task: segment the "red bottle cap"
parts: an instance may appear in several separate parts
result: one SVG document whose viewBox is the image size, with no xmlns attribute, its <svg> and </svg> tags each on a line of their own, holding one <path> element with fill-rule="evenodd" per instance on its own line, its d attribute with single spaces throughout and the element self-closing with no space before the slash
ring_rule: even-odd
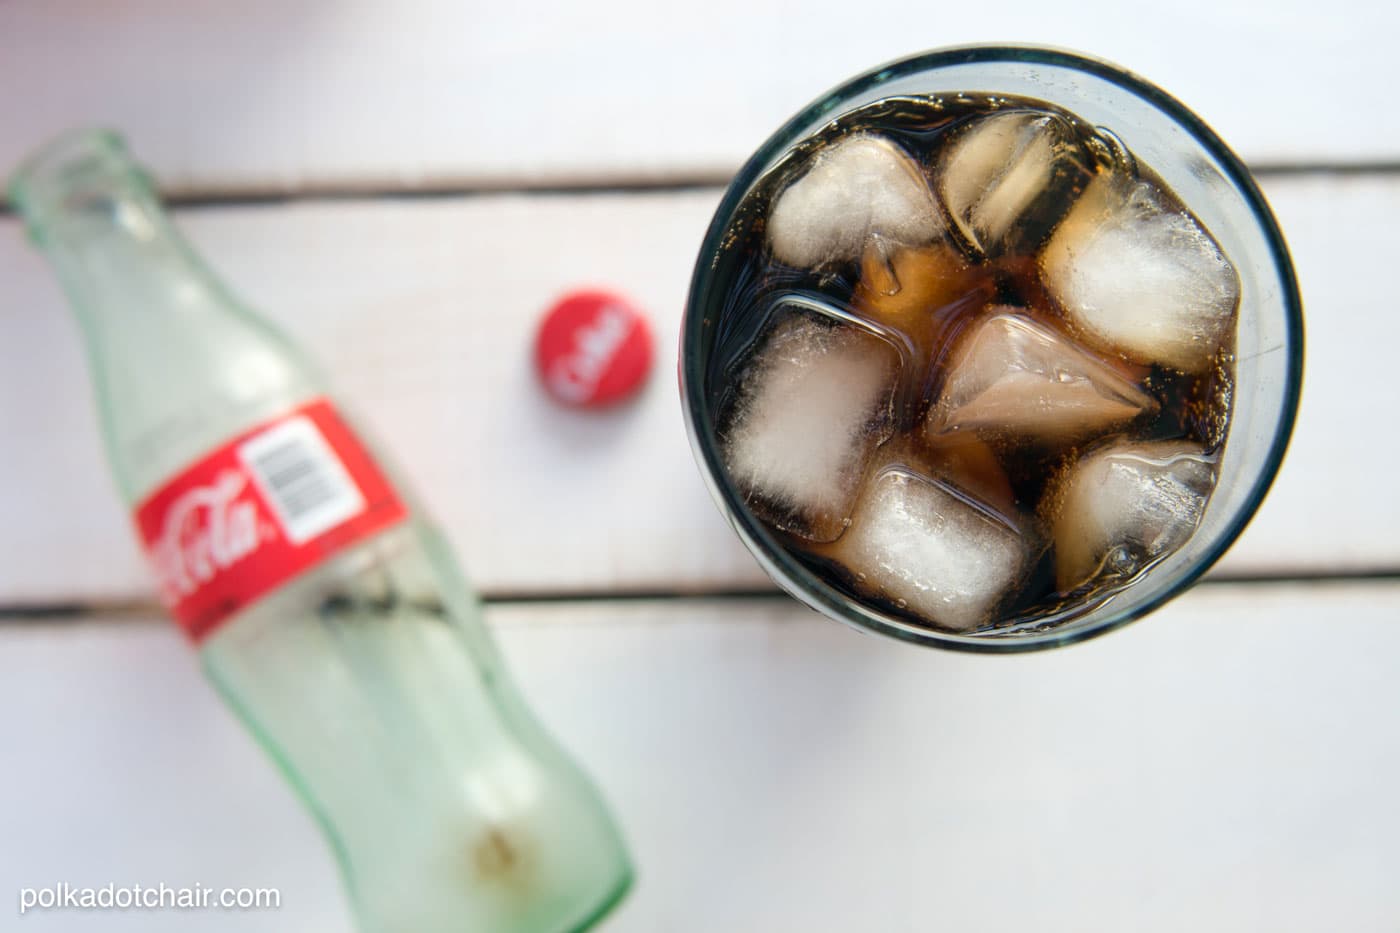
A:
<svg viewBox="0 0 1400 933">
<path fill-rule="evenodd" d="M 578 291 L 565 295 L 546 314 L 537 333 L 535 351 L 537 370 L 548 392 L 559 401 L 569 405 L 593 408 L 615 403 L 634 394 L 645 380 L 650 368 L 652 356 L 652 339 L 649 325 L 641 313 L 623 297 L 605 291 Z"/>
</svg>

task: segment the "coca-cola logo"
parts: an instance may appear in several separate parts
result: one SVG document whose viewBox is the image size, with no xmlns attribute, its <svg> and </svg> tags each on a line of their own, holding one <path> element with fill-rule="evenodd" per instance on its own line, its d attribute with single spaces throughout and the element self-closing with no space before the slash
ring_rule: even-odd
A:
<svg viewBox="0 0 1400 933">
<path fill-rule="evenodd" d="M 621 346 L 632 331 L 633 321 L 624 311 L 614 305 L 602 308 L 590 325 L 578 329 L 573 351 L 556 359 L 548 372 L 552 390 L 563 399 L 581 403 L 593 394 L 603 374 Z"/>
<path fill-rule="evenodd" d="M 625 299 L 605 291 L 583 290 L 565 295 L 546 313 L 535 338 L 535 366 L 542 383 L 552 397 L 570 406 L 600 408 L 632 396 L 645 380 L 651 357 L 651 333 L 644 316 Z"/>
<path fill-rule="evenodd" d="M 257 502 L 243 495 L 248 485 L 248 477 L 234 470 L 221 471 L 211 485 L 191 487 L 170 504 L 161 523 L 161 531 L 151 547 L 151 556 L 167 600 L 173 603 L 190 595 L 219 574 L 256 551 L 264 537 L 277 534 L 270 525 L 260 522 Z"/>
<path fill-rule="evenodd" d="M 293 579 L 408 518 L 408 511 L 366 449 L 326 400 L 314 399 L 235 435 L 172 477 L 137 506 L 134 518 L 166 606 L 195 643 L 207 638 L 235 616 Z"/>
</svg>

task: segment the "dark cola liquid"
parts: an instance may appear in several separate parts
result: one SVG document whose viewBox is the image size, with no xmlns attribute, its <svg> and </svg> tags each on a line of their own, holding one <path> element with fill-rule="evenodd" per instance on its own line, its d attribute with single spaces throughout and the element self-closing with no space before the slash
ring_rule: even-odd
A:
<svg viewBox="0 0 1400 933">
<path fill-rule="evenodd" d="M 957 484 L 994 508 L 1005 508 L 1042 538 L 1048 486 L 1083 451 L 1104 442 L 1102 434 L 1065 447 L 1031 443 L 983 429 L 975 452 L 960 449 L 963 437 L 932 439 L 921 428 L 947 377 L 946 365 L 961 336 L 994 306 L 1015 305 L 1028 318 L 1062 335 L 1075 333 L 1043 282 L 1038 258 L 1057 223 L 1093 177 L 1106 172 L 1126 173 L 1152 183 L 1164 198 L 1180 204 L 1148 166 L 1141 165 L 1111 132 L 1089 126 L 1068 112 L 1037 100 L 969 95 L 941 98 L 900 97 L 874 103 L 839 118 L 789 152 L 774 169 L 757 182 L 736 211 L 715 261 L 716 293 L 725 297 L 709 318 L 715 334 L 704 386 L 722 446 L 738 410 L 756 353 L 775 326 L 774 316 L 808 297 L 859 321 L 862 311 L 861 289 L 870 289 L 871 270 L 861 260 L 827 264 L 818 269 L 793 268 L 776 260 L 766 238 L 766 226 L 775 199 L 812 164 L 813 156 L 854 133 L 877 133 L 911 156 L 936 188 L 940 153 L 965 123 L 992 113 L 1024 110 L 1055 114 L 1072 128 L 1075 156 L 993 251 L 969 241 L 940 204 L 948 242 L 960 258 L 936 300 L 894 328 L 907 349 L 888 425 L 881 427 L 880 463 L 907 462 L 912 470 L 928 473 L 931 464 L 954 464 Z M 1108 433 L 1145 441 L 1186 439 L 1217 459 L 1226 435 L 1233 377 L 1233 327 L 1208 366 L 1191 373 L 1160 364 L 1137 363 L 1099 348 L 1094 352 L 1150 395 L 1157 408 Z M 1129 574 L 1106 571 L 1079 586 L 1056 586 L 1054 546 L 1040 548 L 1021 580 L 981 630 L 1037 631 L 1066 622 L 1138 579 L 1152 564 L 1133 567 Z M 798 559 L 840 591 L 875 608 L 919 624 L 940 626 L 862 586 L 857 575 L 831 558 L 831 542 L 802 534 L 801 522 L 782 513 L 781 508 L 755 509 Z M 977 496 L 979 464 L 990 450 L 998 484 L 1009 483 L 1009 495 Z"/>
</svg>

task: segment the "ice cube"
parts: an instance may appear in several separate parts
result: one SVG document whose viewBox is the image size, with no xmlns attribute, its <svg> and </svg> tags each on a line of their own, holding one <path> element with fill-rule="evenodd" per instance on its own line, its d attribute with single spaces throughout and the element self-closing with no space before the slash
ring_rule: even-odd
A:
<svg viewBox="0 0 1400 933">
<path fill-rule="evenodd" d="M 1199 523 L 1217 476 L 1215 462 L 1199 445 L 1184 441 L 1137 442 L 1121 441 L 1090 452 L 1055 479 L 1043 505 L 1053 529 L 1058 587 L 1066 592 L 1103 574 L 1130 576 L 1151 562 L 1172 552 L 1185 543 Z"/>
<path fill-rule="evenodd" d="M 861 261 L 861 275 L 852 299 L 853 307 L 877 322 L 906 332 L 919 330 L 935 312 L 972 295 L 982 295 L 984 301 L 993 297 L 995 282 L 984 269 L 970 265 L 950 243 L 942 240 L 926 246 L 890 248 L 878 241 L 868 245 Z"/>
<path fill-rule="evenodd" d="M 938 626 L 965 632 L 993 621 L 994 613 L 1023 581 L 1032 556 L 1028 538 L 998 514 L 974 502 L 950 484 L 893 465 L 877 472 L 860 496 L 850 528 L 827 552 L 853 576 L 857 588 L 892 601 Z"/>
<path fill-rule="evenodd" d="M 819 151 L 808 170 L 779 194 L 767 219 L 767 233 L 772 252 L 779 262 L 799 268 L 815 269 L 860 259 L 872 236 L 891 244 L 920 245 L 931 242 L 942 228 L 932 194 L 917 163 L 892 142 L 880 136 L 864 133 L 850 136 Z"/>
<path fill-rule="evenodd" d="M 893 345 L 855 325 L 828 321 L 780 307 L 776 313 L 784 315 L 748 366 L 742 378 L 736 411 L 720 439 L 728 472 L 756 511 L 780 528 L 817 541 L 829 541 L 841 533 L 856 498 L 860 478 L 872 450 L 888 433 L 894 388 L 899 371 L 899 356 Z"/>
<path fill-rule="evenodd" d="M 974 120 L 954 131 L 940 161 L 940 194 L 949 215 L 966 242 L 982 255 L 996 255 L 1012 247 L 1030 247 L 1040 242 L 1063 212 L 1070 190 L 1089 181 L 1091 164 L 1086 152 L 1077 143 L 1072 126 L 1060 116 L 1040 111 L 1004 111 Z"/>
<path fill-rule="evenodd" d="M 1162 364 L 1186 372 L 1199 372 L 1208 366 L 1232 325 L 1241 290 L 1238 275 L 1218 245 L 1190 213 L 1169 203 L 1155 186 L 1117 171 L 1097 175 L 1055 231 L 1039 260 L 1046 288 L 1077 329 L 1094 342 L 1138 362 Z"/>
<path fill-rule="evenodd" d="M 1128 422 L 1146 410 L 1156 410 L 1156 402 L 1114 367 L 1082 350 L 1066 338 L 1008 307 L 996 308 L 959 341 L 953 353 L 941 393 L 926 418 L 926 428 L 931 436 L 974 429 L 996 438 L 1032 439 L 1044 444 L 1071 444 Z"/>
</svg>

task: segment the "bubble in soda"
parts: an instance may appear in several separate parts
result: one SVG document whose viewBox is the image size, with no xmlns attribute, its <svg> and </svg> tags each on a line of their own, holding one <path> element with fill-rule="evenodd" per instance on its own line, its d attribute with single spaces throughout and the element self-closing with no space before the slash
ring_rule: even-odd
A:
<svg viewBox="0 0 1400 933">
<path fill-rule="evenodd" d="M 953 97 L 894 97 L 851 111 L 796 146 L 750 189 L 734 214 L 718 264 L 724 294 L 708 391 L 724 468 L 747 504 L 794 556 L 833 586 L 878 612 L 933 629 L 978 633 L 1030 631 L 1067 621 L 1137 580 L 1187 542 L 1203 517 L 1218 475 L 1229 419 L 1240 278 L 1217 241 L 1159 177 L 1112 135 L 1055 106 L 1028 99 L 966 94 Z"/>
</svg>

